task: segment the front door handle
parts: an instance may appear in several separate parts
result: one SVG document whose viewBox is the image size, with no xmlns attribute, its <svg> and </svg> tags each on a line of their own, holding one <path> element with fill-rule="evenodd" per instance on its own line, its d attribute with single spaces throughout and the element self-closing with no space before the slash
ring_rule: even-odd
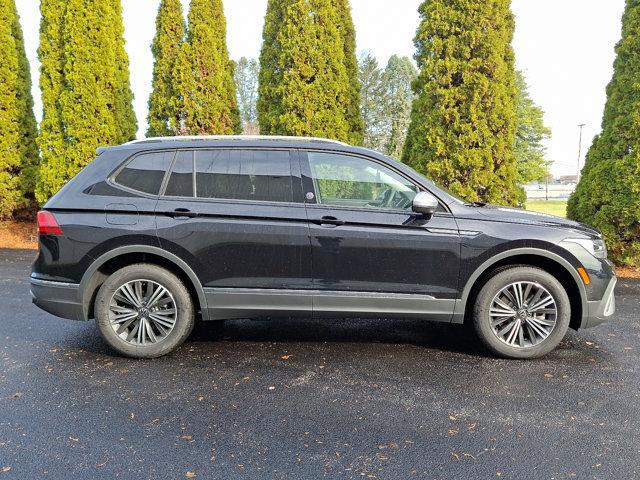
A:
<svg viewBox="0 0 640 480">
<path fill-rule="evenodd" d="M 323 216 L 323 217 L 319 219 L 315 219 L 311 220 L 311 222 L 318 225 L 329 226 L 341 226 L 345 224 L 345 222 L 336 218 L 337 217 L 329 216 Z"/>
</svg>

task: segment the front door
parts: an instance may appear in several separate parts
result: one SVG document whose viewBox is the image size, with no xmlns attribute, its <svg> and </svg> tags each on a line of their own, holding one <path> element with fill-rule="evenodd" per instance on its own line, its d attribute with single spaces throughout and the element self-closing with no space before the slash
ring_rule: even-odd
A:
<svg viewBox="0 0 640 480">
<path fill-rule="evenodd" d="M 443 206 L 429 219 L 412 212 L 412 199 L 421 188 L 398 172 L 374 159 L 332 152 L 310 151 L 302 154 L 303 187 L 307 200 L 307 213 L 310 224 L 314 285 L 314 311 L 320 314 L 350 312 L 415 316 L 448 321 L 451 317 L 457 294 L 460 245 L 459 233 L 455 219 Z"/>
<path fill-rule="evenodd" d="M 310 246 L 305 208 L 302 202 L 299 163 L 292 161 L 289 150 L 195 149 L 179 151 L 157 206 L 157 229 L 162 246 L 190 263 L 205 289 L 212 318 L 250 317 L 257 311 L 268 314 L 271 305 L 276 310 L 289 308 L 309 312 L 311 308 L 310 295 L 299 295 L 292 299 L 287 292 L 312 289 Z"/>
</svg>

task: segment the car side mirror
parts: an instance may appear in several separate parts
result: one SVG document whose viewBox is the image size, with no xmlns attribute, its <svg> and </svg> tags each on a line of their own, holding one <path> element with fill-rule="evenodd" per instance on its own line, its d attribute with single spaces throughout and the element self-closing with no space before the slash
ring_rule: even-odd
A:
<svg viewBox="0 0 640 480">
<path fill-rule="evenodd" d="M 430 193 L 426 192 L 420 192 L 414 197 L 412 207 L 413 212 L 424 215 L 424 216 L 431 217 L 436 211 L 438 207 L 439 203 L 438 199 Z"/>
</svg>

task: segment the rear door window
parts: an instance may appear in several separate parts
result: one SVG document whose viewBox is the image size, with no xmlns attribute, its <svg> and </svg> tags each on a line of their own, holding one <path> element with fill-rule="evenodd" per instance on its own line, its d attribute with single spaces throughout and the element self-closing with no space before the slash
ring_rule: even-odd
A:
<svg viewBox="0 0 640 480">
<path fill-rule="evenodd" d="M 289 151 L 247 150 L 196 150 L 195 156 L 196 174 L 196 194 L 198 198 L 247 200 L 273 202 L 293 202 L 293 180 L 291 174 L 290 155 Z"/>
<path fill-rule="evenodd" d="M 179 151 L 176 157 L 176 160 L 167 183 L 164 195 L 172 197 L 194 197 L 194 151 Z"/>
<path fill-rule="evenodd" d="M 171 165 L 175 152 L 166 151 L 168 152 L 158 152 L 144 153 L 137 156 L 126 165 L 116 176 L 113 180 L 120 185 L 144 193 L 156 195 L 159 193 L 164 177 Z"/>
</svg>

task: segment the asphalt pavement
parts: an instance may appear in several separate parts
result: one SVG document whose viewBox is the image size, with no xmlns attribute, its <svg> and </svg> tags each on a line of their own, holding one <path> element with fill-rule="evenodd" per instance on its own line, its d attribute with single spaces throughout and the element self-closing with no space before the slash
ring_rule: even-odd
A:
<svg viewBox="0 0 640 480">
<path fill-rule="evenodd" d="M 57 319 L 32 306 L 27 279 L 34 251 L 0 251 L 0 479 L 113 479 L 370 479 L 640 479 L 640 282 L 622 281 L 618 288 L 618 312 L 613 321 L 596 329 L 570 333 L 559 349 L 543 359 L 532 361 L 499 360 L 486 354 L 464 327 L 396 320 L 321 321 L 299 320 L 227 322 L 222 328 L 200 325 L 190 340 L 171 356 L 149 361 L 125 359 L 114 354 L 100 338 L 93 323 Z"/>
</svg>

